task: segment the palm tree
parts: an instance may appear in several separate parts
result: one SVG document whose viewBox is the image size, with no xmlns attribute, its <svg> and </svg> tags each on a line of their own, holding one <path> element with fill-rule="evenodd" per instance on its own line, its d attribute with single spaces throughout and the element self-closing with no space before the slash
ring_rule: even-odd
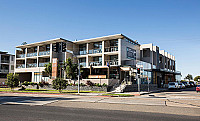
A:
<svg viewBox="0 0 200 121">
<path fill-rule="evenodd" d="M 74 61 L 70 58 L 69 58 L 65 61 L 67 62 L 64 62 L 65 69 L 66 73 L 66 77 L 69 79 L 75 79 L 77 76 L 78 65 L 73 63 L 72 61 Z"/>
</svg>

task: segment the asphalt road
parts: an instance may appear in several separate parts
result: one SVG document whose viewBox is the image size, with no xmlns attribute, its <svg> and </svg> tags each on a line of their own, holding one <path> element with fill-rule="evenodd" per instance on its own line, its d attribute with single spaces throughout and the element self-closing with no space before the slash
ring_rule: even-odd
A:
<svg viewBox="0 0 200 121">
<path fill-rule="evenodd" d="M 186 116 L 167 114 L 153 113 L 143 112 L 125 111 L 107 110 L 87 109 L 73 108 L 69 108 L 45 106 L 38 106 L 18 105 L 0 105 L 0 120 L 3 121 L 14 121 L 19 120 L 23 121 L 27 120 L 31 121 L 44 120 L 55 120 L 76 121 L 162 121 L 191 121 L 199 121 L 200 117 L 190 116 Z"/>
</svg>

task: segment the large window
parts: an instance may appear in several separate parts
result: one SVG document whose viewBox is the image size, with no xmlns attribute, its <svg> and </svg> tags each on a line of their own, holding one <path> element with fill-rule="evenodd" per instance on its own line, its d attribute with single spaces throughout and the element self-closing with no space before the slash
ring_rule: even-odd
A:
<svg viewBox="0 0 200 121">
<path fill-rule="evenodd" d="M 136 50 L 131 48 L 127 47 L 127 58 L 131 59 L 135 59 L 136 61 Z"/>
<path fill-rule="evenodd" d="M 94 49 L 101 49 L 102 47 L 102 42 L 98 42 L 94 43 Z"/>
<path fill-rule="evenodd" d="M 86 54 L 86 44 L 83 44 L 79 45 L 79 54 L 82 55 Z"/>
<path fill-rule="evenodd" d="M 118 40 L 110 40 L 110 46 L 118 46 Z"/>
</svg>

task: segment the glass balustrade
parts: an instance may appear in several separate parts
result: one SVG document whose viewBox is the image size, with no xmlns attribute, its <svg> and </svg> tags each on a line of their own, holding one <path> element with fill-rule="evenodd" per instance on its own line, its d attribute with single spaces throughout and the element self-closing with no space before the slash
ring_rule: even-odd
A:
<svg viewBox="0 0 200 121">
<path fill-rule="evenodd" d="M 102 49 L 91 49 L 93 50 L 89 50 L 89 54 L 102 53 Z"/>
<path fill-rule="evenodd" d="M 84 51 L 79 51 L 80 56 L 81 55 L 85 55 L 86 53 L 85 49 Z"/>
<path fill-rule="evenodd" d="M 17 58 L 25 58 L 25 54 L 17 54 Z"/>
<path fill-rule="evenodd" d="M 7 69 L 0 69 L 0 72 L 3 72 L 8 73 L 10 71 Z"/>
<path fill-rule="evenodd" d="M 50 51 L 41 51 L 43 52 L 39 52 L 39 56 L 46 55 L 50 55 Z"/>
<path fill-rule="evenodd" d="M 27 68 L 36 67 L 37 67 L 37 63 L 29 63 L 28 65 L 27 63 Z"/>
<path fill-rule="evenodd" d="M 105 52 L 113 52 L 118 51 L 118 47 L 117 46 L 113 46 L 111 47 L 105 47 Z"/>
<path fill-rule="evenodd" d="M 25 68 L 25 64 L 18 64 L 17 63 L 16 68 Z"/>
<path fill-rule="evenodd" d="M 118 65 L 118 60 L 105 60 L 105 65 Z"/>
<path fill-rule="evenodd" d="M 93 62 L 89 62 L 89 65 L 96 66 L 102 66 L 102 62 L 100 61 L 95 61 Z"/>
<path fill-rule="evenodd" d="M 30 57 L 37 56 L 37 53 L 27 53 L 27 57 Z"/>
<path fill-rule="evenodd" d="M 82 62 L 78 64 L 80 64 L 80 66 L 86 67 L 86 62 Z"/>
<path fill-rule="evenodd" d="M 46 64 L 49 64 L 49 62 L 45 62 L 43 63 L 39 63 L 39 67 L 45 67 Z"/>
</svg>

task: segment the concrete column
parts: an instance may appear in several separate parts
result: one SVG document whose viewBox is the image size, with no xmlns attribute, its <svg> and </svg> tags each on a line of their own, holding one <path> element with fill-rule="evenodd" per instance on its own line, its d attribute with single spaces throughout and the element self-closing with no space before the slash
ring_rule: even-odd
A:
<svg viewBox="0 0 200 121">
<path fill-rule="evenodd" d="M 0 64 L 1 62 L 1 53 L 0 55 Z"/>
<path fill-rule="evenodd" d="M 50 63 L 52 63 L 52 57 L 53 53 L 52 49 L 53 47 L 51 42 L 50 47 Z"/>
<path fill-rule="evenodd" d="M 38 58 L 39 54 L 39 46 L 37 46 L 37 67 L 39 67 L 39 56 Z"/>
<path fill-rule="evenodd" d="M 121 53 L 122 49 L 121 51 L 122 44 L 121 41 L 123 40 L 119 39 L 118 40 L 118 65 L 121 65 Z"/>
<path fill-rule="evenodd" d="M 26 59 L 27 55 L 27 47 L 25 50 L 25 69 L 27 66 L 27 57 Z"/>
<path fill-rule="evenodd" d="M 104 52 L 105 49 L 104 44 L 105 44 L 103 40 L 102 43 L 102 66 L 106 65 L 104 64 L 105 62 L 104 55 L 105 57 Z"/>
<path fill-rule="evenodd" d="M 87 43 L 86 46 L 86 52 L 88 55 L 89 51 L 89 43 Z"/>
<path fill-rule="evenodd" d="M 89 58 L 87 54 L 86 59 L 86 67 L 89 67 Z M 89 52 L 89 43 L 87 43 L 86 46 L 86 54 L 90 53 Z"/>
</svg>

